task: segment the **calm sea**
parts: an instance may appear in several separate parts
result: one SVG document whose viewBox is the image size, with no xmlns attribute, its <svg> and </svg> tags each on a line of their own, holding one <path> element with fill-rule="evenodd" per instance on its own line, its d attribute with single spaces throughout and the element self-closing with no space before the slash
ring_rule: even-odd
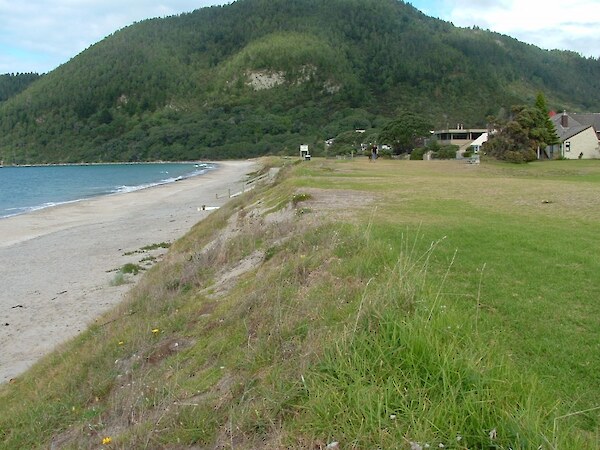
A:
<svg viewBox="0 0 600 450">
<path fill-rule="evenodd" d="M 216 166 L 209 164 L 177 163 L 157 163 L 153 164 L 117 164 L 95 165 L 45 166 L 35 167 L 0 167 L 0 218 L 26 213 L 38 209 L 99 196 L 123 192 L 128 192 L 171 182 L 205 173 Z"/>
</svg>

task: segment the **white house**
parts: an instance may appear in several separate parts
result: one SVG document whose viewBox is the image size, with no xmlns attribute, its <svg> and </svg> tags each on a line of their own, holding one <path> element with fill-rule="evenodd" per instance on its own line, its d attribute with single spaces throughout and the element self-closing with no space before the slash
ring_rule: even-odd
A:
<svg viewBox="0 0 600 450">
<path fill-rule="evenodd" d="M 583 124 L 565 111 L 561 114 L 554 115 L 551 119 L 555 126 L 560 143 L 557 145 L 546 148 L 549 158 L 562 157 L 568 159 L 600 159 L 600 143 L 596 129 L 593 124 Z"/>
<path fill-rule="evenodd" d="M 473 152 L 473 153 L 478 154 L 481 149 L 484 143 L 488 141 L 488 132 L 485 132 L 471 143 L 470 146 Z"/>
<path fill-rule="evenodd" d="M 455 129 L 445 129 L 432 131 L 432 137 L 438 141 L 442 145 L 455 145 L 459 146 L 459 155 L 470 148 L 471 144 L 489 130 L 485 129 L 474 129 L 464 128 L 464 124 L 458 124 Z"/>
</svg>

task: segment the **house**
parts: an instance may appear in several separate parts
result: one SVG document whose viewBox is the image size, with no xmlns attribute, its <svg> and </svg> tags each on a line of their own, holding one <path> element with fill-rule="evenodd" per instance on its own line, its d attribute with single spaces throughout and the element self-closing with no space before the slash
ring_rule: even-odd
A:
<svg viewBox="0 0 600 450">
<path fill-rule="evenodd" d="M 470 147 L 473 152 L 473 153 L 478 154 L 480 151 L 484 143 L 488 141 L 488 136 L 489 136 L 488 132 L 485 132 L 471 143 Z"/>
<path fill-rule="evenodd" d="M 547 148 L 546 152 L 549 158 L 562 157 L 566 159 L 600 159 L 600 114 L 568 114 L 565 110 L 563 113 L 554 115 L 551 119 L 556 129 L 557 134 L 559 138 L 559 144 Z"/>
<path fill-rule="evenodd" d="M 466 129 L 463 124 L 458 124 L 455 129 L 450 129 L 436 130 L 432 132 L 432 137 L 438 141 L 442 145 L 458 145 L 461 153 L 468 149 L 473 142 L 489 130 L 485 129 Z"/>
</svg>

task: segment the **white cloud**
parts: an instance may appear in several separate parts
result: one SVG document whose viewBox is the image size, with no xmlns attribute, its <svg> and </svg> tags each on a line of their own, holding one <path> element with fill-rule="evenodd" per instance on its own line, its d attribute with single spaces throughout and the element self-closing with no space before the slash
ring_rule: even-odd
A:
<svg viewBox="0 0 600 450">
<path fill-rule="evenodd" d="M 108 35 L 130 24 L 147 18 L 160 17 L 192 11 L 205 6 L 227 3 L 231 1 L 205 0 L 30 0 L 24 1 L 0 0 L 0 73 L 15 72 L 45 72 L 50 71 Z M 548 49 L 558 48 L 576 51 L 585 56 L 600 57 L 600 0 L 492 0 L 412 0 L 415 6 L 430 15 L 451 21 L 458 26 L 476 26 L 512 36 L 520 40 Z"/>
<path fill-rule="evenodd" d="M 600 0 L 572 0 L 568 2 L 561 0 L 497 0 L 476 1 L 466 0 L 452 1 L 444 0 L 449 12 L 446 19 L 459 26 L 477 26 L 514 37 L 519 40 L 547 49 L 573 50 L 585 56 L 600 57 Z"/>
<path fill-rule="evenodd" d="M 52 70 L 95 43 L 119 29 L 143 19 L 173 15 L 212 5 L 229 3 L 225 1 L 209 0 L 32 0 L 21 2 L 9 0 L 0 0 L 0 73 L 27 72 L 37 72 L 42 73 Z"/>
</svg>

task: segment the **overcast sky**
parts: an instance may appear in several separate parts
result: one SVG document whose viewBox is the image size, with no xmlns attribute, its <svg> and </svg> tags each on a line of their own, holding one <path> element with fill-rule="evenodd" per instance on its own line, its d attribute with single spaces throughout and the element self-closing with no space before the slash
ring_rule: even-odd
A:
<svg viewBox="0 0 600 450">
<path fill-rule="evenodd" d="M 161 17 L 192 11 L 205 6 L 226 4 L 230 1 L 197 0 L 0 0 L 0 73 L 34 72 L 45 73 L 59 66 L 90 46 L 119 29 L 146 18 Z M 428 15 L 452 22 L 458 26 L 476 26 L 512 36 L 520 40 L 548 49 L 556 48 L 575 51 L 585 56 L 600 57 L 600 0 L 409 0 L 413 5 Z"/>
<path fill-rule="evenodd" d="M 572 50 L 586 57 L 600 58 L 600 0 L 408 0 L 408 2 L 428 15 L 452 22 L 455 26 L 468 27 L 475 26 L 511 36 L 519 40 L 546 49 Z"/>
</svg>

